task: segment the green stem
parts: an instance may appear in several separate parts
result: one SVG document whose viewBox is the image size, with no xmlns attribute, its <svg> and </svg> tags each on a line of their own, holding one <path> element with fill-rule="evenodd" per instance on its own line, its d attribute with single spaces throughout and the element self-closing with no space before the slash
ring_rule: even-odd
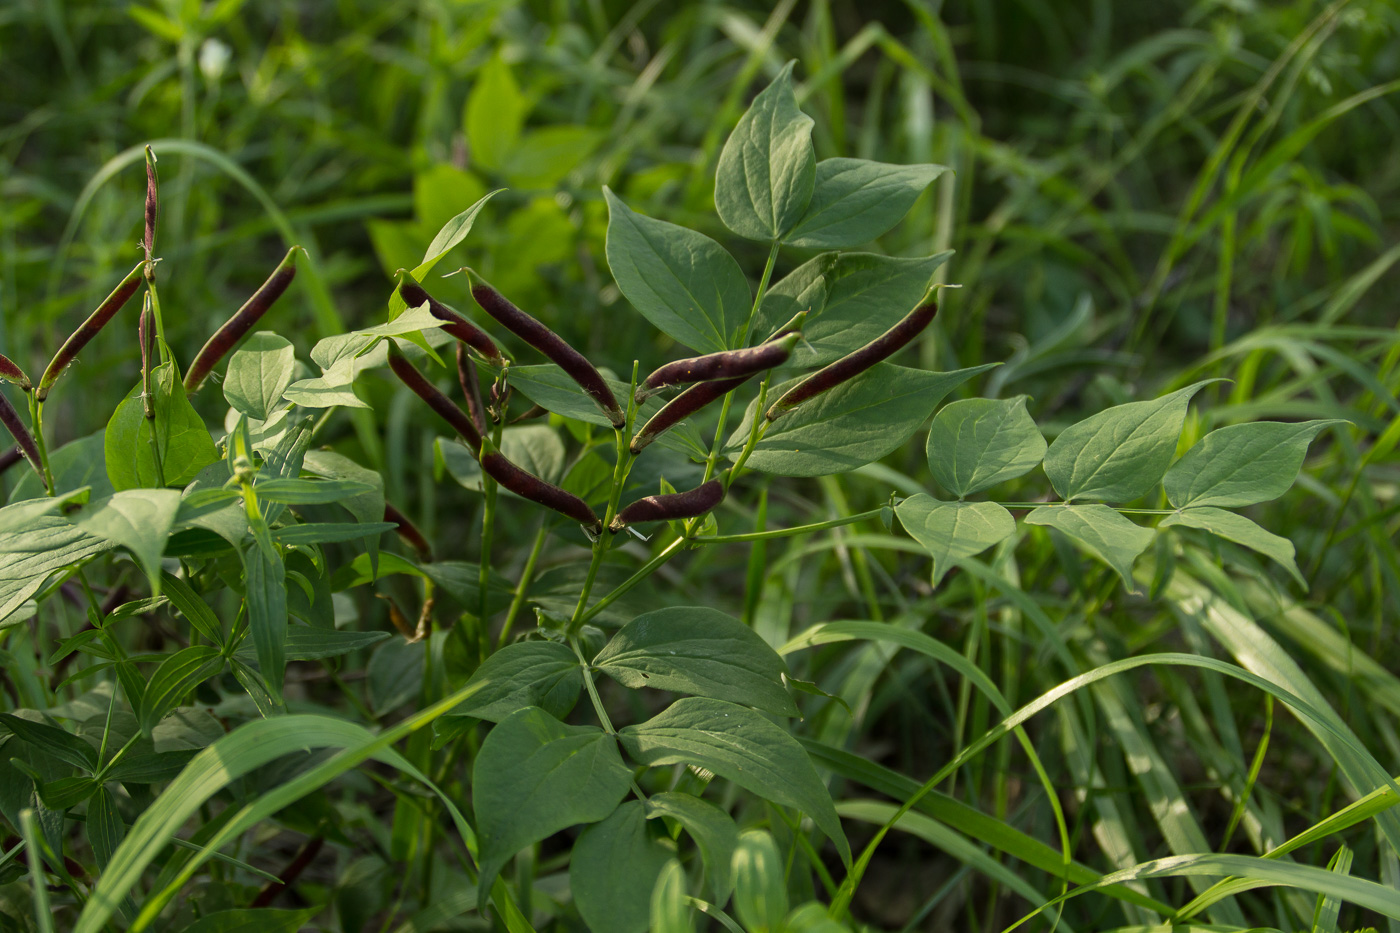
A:
<svg viewBox="0 0 1400 933">
<path fill-rule="evenodd" d="M 497 650 L 505 646 L 513 626 L 525 603 L 529 585 L 531 581 L 538 561 L 541 555 L 546 538 L 547 519 L 542 519 L 520 578 L 506 618 L 496 644 Z"/>
<path fill-rule="evenodd" d="M 490 642 L 488 618 L 490 569 L 498 486 L 494 478 L 482 473 L 482 487 L 485 500 L 478 580 L 478 634 L 480 659 L 484 660 L 490 653 Z M 498 450 L 504 425 L 498 422 L 493 433 L 493 442 Z"/>
<path fill-rule="evenodd" d="M 569 636 L 568 643 L 578 659 L 583 675 L 585 686 L 596 715 L 605 731 L 610 734 L 617 734 L 603 705 L 591 672 L 590 666 L 582 652 L 576 636 Z"/>
<path fill-rule="evenodd" d="M 835 528 L 878 517 L 885 508 L 883 507 L 827 521 L 781 529 L 730 535 L 699 536 L 689 539 L 694 543 L 703 544 L 741 543 L 786 537 Z"/>
<path fill-rule="evenodd" d="M 640 568 L 630 577 L 602 598 L 592 607 L 584 613 L 580 621 L 580 626 L 590 620 L 671 559 L 680 550 L 687 540 L 684 536 L 677 538 Z"/>
<path fill-rule="evenodd" d="M 154 280 L 147 280 L 147 285 L 156 331 L 158 349 L 162 363 L 171 361 L 170 353 L 166 341 L 163 319 L 158 293 Z"/>
<path fill-rule="evenodd" d="M 55 485 L 50 466 L 42 419 L 43 407 L 43 402 L 38 399 L 36 391 L 27 392 L 30 410 L 32 432 L 39 453 L 43 479 L 46 487 L 47 494 L 51 497 L 55 495 Z"/>
</svg>

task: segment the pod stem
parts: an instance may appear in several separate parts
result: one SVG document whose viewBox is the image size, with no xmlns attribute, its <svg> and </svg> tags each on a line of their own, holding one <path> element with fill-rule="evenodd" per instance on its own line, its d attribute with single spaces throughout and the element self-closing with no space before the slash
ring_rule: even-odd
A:
<svg viewBox="0 0 1400 933">
<path fill-rule="evenodd" d="M 209 339 L 197 355 L 186 375 L 184 383 L 187 394 L 196 391 L 213 368 L 255 325 L 285 291 L 296 275 L 295 256 L 298 251 L 306 252 L 299 246 L 293 246 L 264 283 Z"/>
</svg>

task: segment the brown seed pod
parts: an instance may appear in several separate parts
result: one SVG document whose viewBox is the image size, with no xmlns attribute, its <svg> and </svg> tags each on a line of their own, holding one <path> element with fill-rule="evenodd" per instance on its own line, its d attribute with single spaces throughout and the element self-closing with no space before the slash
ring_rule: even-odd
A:
<svg viewBox="0 0 1400 933">
<path fill-rule="evenodd" d="M 899 322 L 873 341 L 806 378 L 784 394 L 767 411 L 765 417 L 770 422 L 800 404 L 849 380 L 892 355 L 910 342 L 927 327 L 937 313 L 937 304 L 932 299 L 931 289 L 918 306 Z"/>
<path fill-rule="evenodd" d="M 0 379 L 17 385 L 24 391 L 30 390 L 32 385 L 28 376 L 21 370 L 19 366 L 5 356 L 0 355 Z"/>
<path fill-rule="evenodd" d="M 418 528 L 401 512 L 394 506 L 386 501 L 385 505 L 383 521 L 397 525 L 397 533 L 401 539 L 415 550 L 422 562 L 431 562 L 433 558 L 431 546 Z"/>
<path fill-rule="evenodd" d="M 617 428 L 625 427 L 626 419 L 612 391 L 596 368 L 580 353 L 542 323 L 517 307 L 468 268 L 473 297 L 484 310 L 505 327 L 520 337 L 555 363 L 587 393 Z"/>
<path fill-rule="evenodd" d="M 463 390 L 469 413 L 474 424 L 480 433 L 487 434 L 489 429 L 485 405 L 481 392 L 475 365 L 467 351 L 466 344 L 458 343 L 456 350 L 456 361 L 459 384 Z"/>
<path fill-rule="evenodd" d="M 39 475 L 43 476 L 42 464 L 38 448 L 33 437 L 8 399 L 0 392 L 0 423 L 11 433 L 18 445 L 20 451 Z"/>
<path fill-rule="evenodd" d="M 463 438 L 474 455 L 481 449 L 482 436 L 468 415 L 418 371 L 408 359 L 389 341 L 388 346 L 388 360 L 391 368 L 401 381 L 423 400 Z"/>
<path fill-rule="evenodd" d="M 782 337 L 751 348 L 715 353 L 694 358 L 679 360 L 665 365 L 650 374 L 636 390 L 636 400 L 639 404 L 652 394 L 667 386 L 687 384 L 717 379 L 751 375 L 780 365 L 788 359 L 801 337 L 800 333 L 790 333 Z"/>
<path fill-rule="evenodd" d="M 480 462 L 483 471 L 494 479 L 503 487 L 526 499 L 536 502 L 575 520 L 588 527 L 595 534 L 601 531 L 601 523 L 594 512 L 583 500 L 561 488 L 547 482 L 513 463 L 497 450 L 489 437 L 482 442 Z"/>
<path fill-rule="evenodd" d="M 137 265 L 117 286 L 88 318 L 71 334 L 52 359 L 41 377 L 36 393 L 39 400 L 43 401 L 61 374 L 87 344 L 127 302 L 141 285 L 144 262 Z"/>
<path fill-rule="evenodd" d="M 649 419 L 631 440 L 630 451 L 635 456 L 662 434 L 692 414 L 746 382 L 753 374 L 731 378 L 698 383 L 687 389 L 671 400 Z"/>
<path fill-rule="evenodd" d="M 644 522 L 692 518 L 706 514 L 718 506 L 725 496 L 725 487 L 721 478 L 717 477 L 696 488 L 684 492 L 644 497 L 631 503 L 620 511 L 609 524 L 609 530 L 619 532 L 629 525 Z"/>
<path fill-rule="evenodd" d="M 285 291 L 297 273 L 293 257 L 302 248 L 294 245 L 265 282 L 234 315 L 212 335 L 197 355 L 185 376 L 184 385 L 188 394 L 196 391 L 213 368 L 253 327 Z"/>
<path fill-rule="evenodd" d="M 418 307 L 426 302 L 430 312 L 435 318 L 447 322 L 442 329 L 464 344 L 472 348 L 487 362 L 496 367 L 503 366 L 504 359 L 499 348 L 488 334 L 454 310 L 430 296 L 423 287 L 405 274 L 402 278 L 399 290 L 401 296 L 409 307 Z"/>
<path fill-rule="evenodd" d="M 521 414 L 510 420 L 509 424 L 514 425 L 545 416 L 549 414 L 548 410 L 542 406 L 535 404 Z"/>
</svg>

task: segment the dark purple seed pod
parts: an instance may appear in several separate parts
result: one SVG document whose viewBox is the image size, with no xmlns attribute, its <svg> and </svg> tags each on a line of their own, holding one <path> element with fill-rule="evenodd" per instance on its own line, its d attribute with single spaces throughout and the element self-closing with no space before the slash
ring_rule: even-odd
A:
<svg viewBox="0 0 1400 933">
<path fill-rule="evenodd" d="M 799 333 L 790 333 L 782 337 L 751 348 L 715 353 L 694 358 L 679 360 L 665 365 L 650 374 L 636 390 L 636 400 L 639 404 L 652 394 L 665 387 L 755 374 L 780 365 L 788 359 L 801 337 Z"/>
<path fill-rule="evenodd" d="M 653 415 L 631 440 L 630 451 L 634 456 L 654 441 L 657 437 L 697 411 L 741 385 L 753 376 L 749 375 L 698 383 L 676 396 Z"/>
<path fill-rule="evenodd" d="M 389 341 L 388 360 L 391 368 L 401 381 L 424 401 L 463 438 L 474 455 L 481 449 L 482 436 L 468 415 L 418 371 L 408 359 Z"/>
<path fill-rule="evenodd" d="M 71 334 L 55 355 L 42 375 L 36 394 L 39 400 L 43 401 L 61 374 L 87 344 L 127 302 L 141 285 L 144 262 L 137 265 L 117 286 L 79 328 Z"/>
<path fill-rule="evenodd" d="M 542 323 L 517 307 L 470 270 L 466 270 L 470 280 L 473 297 L 482 308 L 502 325 L 538 350 L 563 370 L 591 397 L 615 427 L 620 428 L 626 425 L 626 417 L 620 408 L 612 391 L 596 368 L 580 353 Z"/>
<path fill-rule="evenodd" d="M 32 384 L 28 376 L 13 361 L 0 354 L 0 380 L 6 381 L 19 386 L 23 391 L 31 390 Z"/>
<path fill-rule="evenodd" d="M 426 303 L 431 314 L 439 320 L 447 322 L 442 329 L 464 344 L 475 350 L 485 361 L 498 368 L 504 364 L 504 359 L 499 348 L 488 334 L 454 310 L 430 296 L 421 285 L 404 274 L 399 290 L 401 296 L 409 307 L 417 307 Z"/>
<path fill-rule="evenodd" d="M 0 392 L 0 423 L 11 433 L 18 445 L 19 450 L 41 477 L 44 475 L 39 451 L 34 439 L 14 408 L 4 394 Z"/>
<path fill-rule="evenodd" d="M 919 305 L 899 322 L 879 337 L 857 350 L 813 374 L 788 391 L 769 408 L 765 416 L 770 422 L 800 404 L 849 380 L 887 358 L 909 343 L 931 323 L 937 312 L 937 304 L 931 298 L 931 289 Z"/>
<path fill-rule="evenodd" d="M 538 503 L 577 521 L 586 526 L 595 534 L 601 531 L 601 523 L 594 512 L 583 500 L 561 488 L 547 482 L 513 463 L 496 449 L 489 437 L 482 443 L 480 463 L 483 471 L 497 481 L 501 486 L 522 497 Z"/>
<path fill-rule="evenodd" d="M 213 368 L 255 325 L 285 291 L 297 273 L 293 258 L 302 247 L 293 246 L 265 282 L 234 315 L 210 337 L 189 368 L 184 381 L 187 394 L 196 391 Z"/>
<path fill-rule="evenodd" d="M 722 479 L 717 477 L 696 488 L 681 493 L 647 496 L 633 502 L 621 510 L 608 525 L 611 532 L 619 532 L 629 525 L 645 522 L 691 518 L 706 514 L 718 506 L 727 494 Z"/>
<path fill-rule="evenodd" d="M 148 280 L 155 278 L 152 262 L 158 214 L 158 180 L 155 164 L 155 155 L 148 144 L 145 148 L 147 185 L 143 245 L 146 261 L 145 275 Z"/>
<path fill-rule="evenodd" d="M 400 538 L 415 550 L 422 562 L 431 562 L 433 558 L 432 549 L 426 538 L 413 522 L 394 506 L 386 501 L 385 505 L 383 521 L 397 525 L 396 531 Z"/>
<path fill-rule="evenodd" d="M 489 430 L 485 404 L 481 393 L 475 365 L 467 351 L 466 344 L 458 343 L 456 350 L 456 359 L 458 378 L 467 403 L 468 411 L 475 426 L 481 434 L 487 434 Z"/>
</svg>

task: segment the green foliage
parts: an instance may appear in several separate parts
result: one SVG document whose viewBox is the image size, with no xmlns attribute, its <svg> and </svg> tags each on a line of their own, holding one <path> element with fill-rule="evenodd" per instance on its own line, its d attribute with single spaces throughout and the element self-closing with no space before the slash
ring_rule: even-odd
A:
<svg viewBox="0 0 1400 933">
<path fill-rule="evenodd" d="M 868 10 L 828 3 L 559 8 L 513 3 L 283 11 L 249 3 L 22 6 L 0 18 L 13 131 L 0 142 L 9 202 L 0 231 L 0 350 L 30 373 L 132 264 L 150 139 L 142 311 L 78 329 L 79 359 L 44 401 L 12 379 L 15 433 L 35 438 L 38 470 L 10 457 L 0 544 L 0 930 L 157 930 L 853 931 L 937 929 L 1352 929 L 1396 920 L 1396 608 L 1397 341 L 1386 290 L 1400 252 L 1383 246 L 1394 203 L 1393 13 L 1384 3 L 1169 6 L 944 4 Z M 637 383 L 657 362 L 755 346 L 785 327 L 801 331 L 783 365 L 715 390 L 639 454 L 631 442 L 684 387 L 635 403 Z M 475 307 L 465 277 L 432 273 L 468 263 L 593 364 L 538 362 L 538 334 L 505 333 Z M 180 367 L 295 243 L 306 251 L 284 299 L 231 318 L 208 389 L 186 393 Z M 411 277 L 499 341 L 509 365 L 476 365 L 429 306 L 407 307 L 398 288 Z M 939 316 L 885 363 L 841 370 L 930 294 Z M 768 421 L 778 395 L 830 365 L 821 393 Z M 627 411 L 618 429 L 583 387 L 591 364 Z M 389 369 L 391 345 L 427 378 L 408 391 Z M 444 436 L 470 419 L 485 445 Z"/>
</svg>

